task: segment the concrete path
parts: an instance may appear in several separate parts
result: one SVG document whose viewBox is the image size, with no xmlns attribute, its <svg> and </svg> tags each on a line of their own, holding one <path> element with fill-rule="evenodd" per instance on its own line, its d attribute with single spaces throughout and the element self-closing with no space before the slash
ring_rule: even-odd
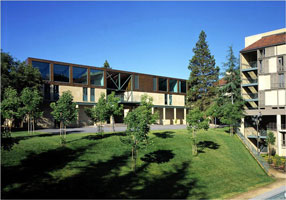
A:
<svg viewBox="0 0 286 200">
<path fill-rule="evenodd" d="M 89 127 L 75 128 L 67 128 L 67 134 L 72 133 L 93 133 L 97 132 L 97 127 L 95 126 L 87 126 Z M 151 130 L 169 130 L 182 129 L 186 129 L 186 125 L 151 125 Z M 115 131 L 118 132 L 122 132 L 126 130 L 126 125 L 122 124 L 116 124 L 115 127 Z M 40 132 L 55 133 L 59 133 L 59 129 L 43 129 L 39 130 L 36 131 Z M 112 127 L 109 125 L 105 125 L 104 128 L 104 132 L 112 132 Z"/>
</svg>

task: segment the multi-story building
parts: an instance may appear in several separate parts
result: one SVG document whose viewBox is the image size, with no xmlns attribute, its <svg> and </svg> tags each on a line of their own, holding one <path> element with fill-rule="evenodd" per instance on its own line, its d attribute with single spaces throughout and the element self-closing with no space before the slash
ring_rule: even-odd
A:
<svg viewBox="0 0 286 200">
<path fill-rule="evenodd" d="M 276 137 L 276 141 L 274 147 L 278 155 L 286 156 L 286 28 L 250 36 L 245 38 L 245 48 L 240 51 L 241 75 L 242 81 L 241 85 L 242 97 L 246 100 L 245 111 L 246 115 L 242 122 L 241 131 L 261 153 L 267 151 L 265 140 L 267 136 L 267 131 L 272 131 Z"/>
<path fill-rule="evenodd" d="M 39 69 L 45 82 L 43 87 L 44 97 L 44 114 L 38 125 L 45 127 L 54 127 L 55 123 L 50 113 L 51 109 L 49 105 L 51 101 L 56 101 L 64 91 L 71 91 L 78 108 L 78 120 L 75 126 L 81 126 L 92 125 L 92 123 L 86 115 L 84 111 L 84 107 L 95 106 L 102 92 L 107 95 L 114 91 L 117 96 L 120 97 L 120 103 L 124 105 L 123 115 L 115 117 L 115 122 L 122 123 L 124 118 L 129 111 L 140 104 L 141 97 L 144 93 L 153 98 L 153 105 L 152 112 L 159 112 L 160 118 L 158 121 L 159 124 L 186 124 L 186 109 L 185 104 L 187 87 L 186 80 L 182 79 L 159 76 L 132 72 L 122 71 L 109 68 L 95 67 L 47 60 L 32 58 L 28 58 L 27 63 Z"/>
</svg>

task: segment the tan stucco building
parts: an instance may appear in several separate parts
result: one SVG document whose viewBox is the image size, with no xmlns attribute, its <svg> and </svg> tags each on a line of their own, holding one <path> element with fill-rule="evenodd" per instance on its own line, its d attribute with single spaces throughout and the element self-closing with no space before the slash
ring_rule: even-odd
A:
<svg viewBox="0 0 286 200">
<path fill-rule="evenodd" d="M 72 126 L 83 126 L 92 125 L 92 123 L 85 113 L 83 108 L 95 106 L 102 92 L 107 95 L 114 91 L 117 96 L 120 97 L 120 104 L 124 104 L 124 109 L 121 116 L 115 117 L 115 122 L 119 123 L 123 123 L 123 119 L 129 111 L 140 105 L 141 96 L 145 94 L 153 98 L 153 112 L 159 112 L 160 118 L 158 124 L 186 124 L 186 110 L 185 103 L 187 88 L 186 80 L 182 79 L 145 74 L 118 70 L 106 68 L 82 65 L 48 60 L 33 58 L 28 58 L 27 63 L 39 69 L 45 82 L 43 89 L 44 97 L 44 117 L 39 121 L 38 125 L 46 128 L 55 126 L 55 123 L 51 115 L 50 102 L 57 100 L 64 91 L 71 91 L 78 108 L 78 122 Z"/>
<path fill-rule="evenodd" d="M 251 142 L 256 148 L 258 143 L 259 152 L 267 152 L 267 146 L 265 142 L 268 131 L 272 131 L 276 138 L 275 146 L 276 154 L 282 156 L 286 156 L 286 62 L 286 28 L 268 32 L 246 37 L 245 40 L 245 48 L 240 52 L 241 74 L 242 81 L 241 88 L 243 98 L 246 100 L 245 111 L 246 116 L 243 120 L 241 131 Z M 259 126 L 255 123 L 255 119 L 257 116 L 261 116 Z"/>
</svg>

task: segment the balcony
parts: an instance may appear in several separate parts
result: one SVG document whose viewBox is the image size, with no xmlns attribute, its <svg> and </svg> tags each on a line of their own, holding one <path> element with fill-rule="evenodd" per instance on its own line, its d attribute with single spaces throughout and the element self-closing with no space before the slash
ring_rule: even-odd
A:
<svg viewBox="0 0 286 200">
<path fill-rule="evenodd" d="M 251 61 L 249 62 L 247 63 L 249 64 L 242 64 L 241 68 L 242 72 L 249 71 L 257 70 L 257 61 Z"/>
<path fill-rule="evenodd" d="M 258 84 L 258 79 L 256 78 L 252 79 L 242 79 L 242 87 L 255 86 L 259 85 Z"/>
<path fill-rule="evenodd" d="M 242 95 L 243 99 L 246 101 L 258 101 L 258 93 L 253 93 L 247 94 L 249 93 L 245 93 L 243 94 Z"/>
</svg>

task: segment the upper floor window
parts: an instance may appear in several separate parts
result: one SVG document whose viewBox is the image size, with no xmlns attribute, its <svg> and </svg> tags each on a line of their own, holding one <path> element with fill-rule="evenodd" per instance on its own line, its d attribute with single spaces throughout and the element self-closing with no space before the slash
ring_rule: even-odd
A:
<svg viewBox="0 0 286 200">
<path fill-rule="evenodd" d="M 169 84 L 170 92 L 178 92 L 178 86 L 177 88 L 178 83 L 177 85 L 177 80 L 171 80 L 173 79 L 169 80 Z"/>
<path fill-rule="evenodd" d="M 285 75 L 283 74 L 279 74 L 279 85 L 278 83 L 279 87 L 280 88 L 285 88 Z"/>
<path fill-rule="evenodd" d="M 167 79 L 165 78 L 159 78 L 159 91 L 167 91 Z"/>
<path fill-rule="evenodd" d="M 153 91 L 157 91 L 157 78 L 154 77 L 153 80 Z"/>
<path fill-rule="evenodd" d="M 278 57 L 278 70 L 280 71 L 284 71 L 284 62 L 283 57 Z"/>
<path fill-rule="evenodd" d="M 104 72 L 103 70 L 91 69 L 90 70 L 90 84 L 96 86 L 104 86 Z"/>
<path fill-rule="evenodd" d="M 88 72 L 87 68 L 77 67 L 73 67 L 73 83 L 86 84 L 88 83 Z"/>
<path fill-rule="evenodd" d="M 89 88 L 84 87 L 83 90 L 83 101 L 88 101 L 88 97 L 87 99 L 88 94 L 88 90 L 87 89 Z"/>
<path fill-rule="evenodd" d="M 53 70 L 54 76 L 54 81 L 65 82 L 69 82 L 69 77 L 70 73 L 69 70 L 69 66 L 67 65 L 54 64 Z"/>
<path fill-rule="evenodd" d="M 43 80 L 50 80 L 50 63 L 36 61 L 32 61 L 32 66 L 39 69 L 40 72 L 42 76 Z"/>
<path fill-rule="evenodd" d="M 263 61 L 261 60 L 259 60 L 259 72 L 262 73 L 263 73 Z"/>
<path fill-rule="evenodd" d="M 186 81 L 179 81 L 179 92 L 182 93 L 186 93 Z"/>
<path fill-rule="evenodd" d="M 136 75 L 134 77 L 134 82 L 135 86 L 134 84 L 135 88 L 135 89 L 139 89 L 139 77 L 140 76 Z"/>
</svg>

